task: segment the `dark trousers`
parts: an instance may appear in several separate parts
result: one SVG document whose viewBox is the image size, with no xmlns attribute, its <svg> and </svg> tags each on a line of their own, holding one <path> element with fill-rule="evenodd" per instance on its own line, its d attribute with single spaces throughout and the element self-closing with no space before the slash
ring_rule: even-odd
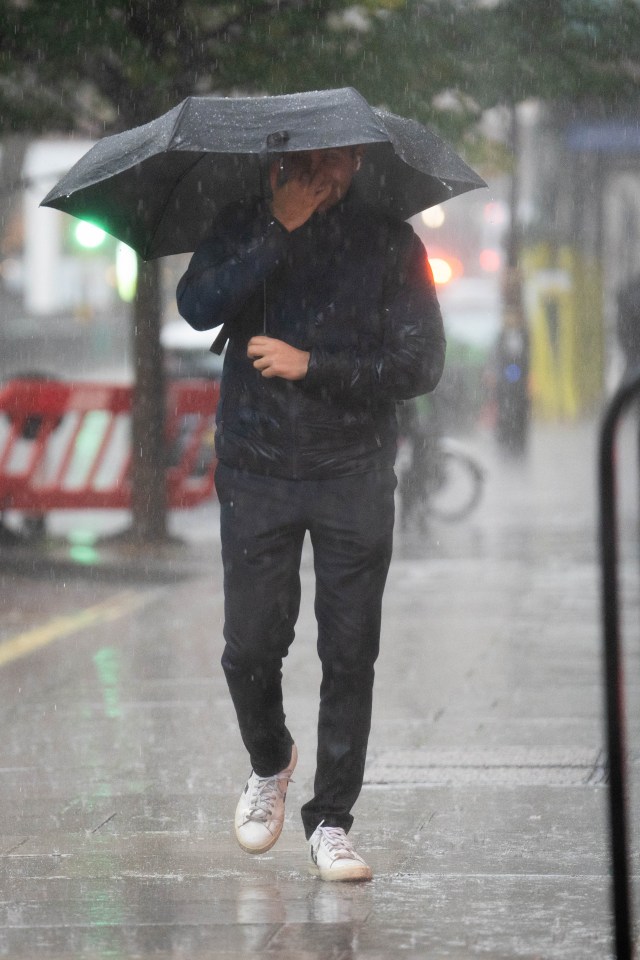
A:
<svg viewBox="0 0 640 960">
<path fill-rule="evenodd" d="M 395 476 L 392 470 L 326 480 L 285 480 L 246 473 L 218 464 L 216 484 L 220 505 L 225 604 L 224 649 L 222 664 L 253 769 L 259 776 L 271 776 L 288 766 L 293 739 L 286 726 L 282 694 L 282 663 L 292 641 L 300 603 L 300 560 L 305 533 L 310 533 L 316 581 L 315 610 L 318 628 L 317 647 L 322 666 L 314 796 L 301 810 L 307 838 L 321 821 L 348 830 L 354 820 L 350 813 L 362 786 L 371 718 L 374 664 L 378 654 L 382 597 L 392 551 Z"/>
</svg>

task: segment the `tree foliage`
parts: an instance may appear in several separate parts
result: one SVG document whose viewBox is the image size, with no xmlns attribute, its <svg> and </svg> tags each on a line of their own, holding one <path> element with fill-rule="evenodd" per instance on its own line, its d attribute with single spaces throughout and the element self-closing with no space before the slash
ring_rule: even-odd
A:
<svg viewBox="0 0 640 960">
<path fill-rule="evenodd" d="M 630 102 L 637 94 L 640 75 L 640 6 L 634 0 L 540 0 L 505 0 L 494 12 L 496 30 L 489 36 L 489 53 L 497 57 L 498 70 L 485 72 L 483 78 L 486 98 L 495 102 L 503 102 L 507 91 L 514 102 L 531 97 L 539 97 L 545 100 L 571 102 L 577 105 Z M 488 25 L 486 10 L 483 22 Z"/>
<path fill-rule="evenodd" d="M 19 0 L 0 0 L 0 134 L 29 130 L 81 131 L 94 137 L 145 122 L 191 94 L 275 93 L 352 84 L 374 103 L 430 123 L 456 142 L 462 142 L 486 108 L 534 97 L 576 104 L 628 104 L 636 98 L 640 76 L 640 0 L 363 0 L 356 5 L 347 0 Z"/>
<path fill-rule="evenodd" d="M 404 19 L 407 36 L 413 38 L 414 50 L 428 36 L 432 12 L 438 11 L 437 23 L 443 20 L 444 7 L 449 7 L 451 28 L 445 38 L 459 65 L 455 91 L 468 108 L 474 103 L 479 110 L 503 104 L 513 104 L 531 98 L 582 105 L 618 105 L 623 108 L 637 102 L 640 73 L 640 3 L 636 0 L 498 0 L 494 3 L 460 0 L 444 3 L 439 0 L 418 0 L 407 9 Z"/>
<path fill-rule="evenodd" d="M 2 0 L 0 7 L 0 121 L 5 132 L 22 128 L 80 130 L 96 135 L 145 122 L 190 94 L 274 93 L 350 83 L 366 74 L 362 53 L 369 43 L 376 44 L 385 27 L 384 16 L 404 5 L 398 0 L 371 0 L 359 9 L 342 0 L 157 0 Z"/>
</svg>

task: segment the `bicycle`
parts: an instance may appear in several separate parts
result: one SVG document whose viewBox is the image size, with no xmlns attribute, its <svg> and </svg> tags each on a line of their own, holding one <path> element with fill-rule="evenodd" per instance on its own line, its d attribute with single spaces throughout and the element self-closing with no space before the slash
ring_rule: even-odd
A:
<svg viewBox="0 0 640 960">
<path fill-rule="evenodd" d="M 470 452 L 454 438 L 436 435 L 432 436 L 427 435 L 418 442 L 405 437 L 401 438 L 397 463 L 400 525 L 403 530 L 413 527 L 424 529 L 431 518 L 446 522 L 456 522 L 465 519 L 477 508 L 482 496 L 486 471 Z"/>
</svg>

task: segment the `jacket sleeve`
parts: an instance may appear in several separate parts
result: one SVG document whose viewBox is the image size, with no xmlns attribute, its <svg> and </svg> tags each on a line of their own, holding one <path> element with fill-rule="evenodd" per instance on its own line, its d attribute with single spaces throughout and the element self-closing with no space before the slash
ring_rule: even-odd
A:
<svg viewBox="0 0 640 960">
<path fill-rule="evenodd" d="M 259 212 L 247 230 L 247 224 L 235 223 L 227 216 L 216 232 L 202 242 L 193 254 L 187 270 L 179 282 L 176 295 L 179 313 L 195 330 L 208 330 L 233 320 L 244 302 L 252 296 L 283 259 L 288 235 L 282 226 L 265 212 Z"/>
<path fill-rule="evenodd" d="M 402 263 L 384 308 L 382 341 L 380 347 L 368 353 L 353 351 L 334 352 L 320 347 L 312 347 L 307 375 L 301 383 L 308 389 L 319 390 L 366 401 L 377 398 L 384 400 L 405 400 L 431 391 L 437 386 L 443 370 L 446 344 L 441 314 L 432 274 L 423 245 L 413 232 L 401 258 Z"/>
</svg>

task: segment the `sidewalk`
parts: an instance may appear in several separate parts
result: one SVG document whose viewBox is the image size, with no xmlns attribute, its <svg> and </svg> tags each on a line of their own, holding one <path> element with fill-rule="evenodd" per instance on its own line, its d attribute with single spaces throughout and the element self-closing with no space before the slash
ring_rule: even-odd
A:
<svg viewBox="0 0 640 960">
<path fill-rule="evenodd" d="M 248 770 L 219 666 L 222 606 L 215 503 L 174 521 L 188 545 L 147 563 L 106 551 L 88 578 L 59 556 L 24 558 L 12 575 L 2 550 L 0 573 L 12 598 L 38 597 L 38 609 L 21 611 L 20 631 L 73 609 L 78 621 L 54 643 L 5 664 L 0 673 L 3 720 L 0 837 L 0 955 L 12 958 L 185 958 L 309 960 L 468 960 L 606 960 L 612 956 L 603 740 L 595 484 L 596 427 L 582 424 L 537 428 L 525 463 L 501 462 L 488 436 L 477 441 L 488 471 L 486 495 L 477 513 L 462 525 L 433 527 L 429 538 L 398 537 L 386 595 L 383 644 L 377 671 L 375 714 L 364 790 L 356 808 L 353 837 L 375 870 L 373 884 L 333 887 L 305 875 L 306 851 L 297 809 L 310 795 L 314 764 L 318 664 L 315 655 L 311 558 L 304 554 L 302 610 L 295 643 L 284 669 L 287 714 L 301 757 L 289 795 L 287 825 L 278 846 L 261 858 L 244 856 L 231 837 L 232 811 Z"/>
</svg>

